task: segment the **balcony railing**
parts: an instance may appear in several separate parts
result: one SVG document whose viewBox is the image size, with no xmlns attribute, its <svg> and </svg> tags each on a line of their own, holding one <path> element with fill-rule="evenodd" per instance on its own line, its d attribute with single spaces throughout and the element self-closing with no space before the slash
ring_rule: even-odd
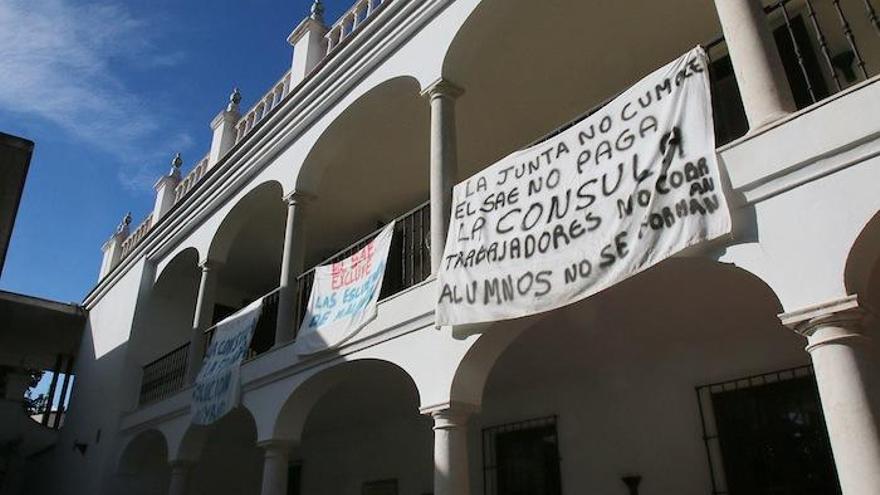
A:
<svg viewBox="0 0 880 495">
<path fill-rule="evenodd" d="M 186 343 L 143 367 L 139 404 L 143 405 L 163 399 L 181 390 L 184 384 L 189 354 L 190 343 Z M 264 303 L 263 310 L 255 329 L 247 359 L 251 359 L 269 350 L 274 343 L 275 328 L 277 319 L 278 297 L 279 291 L 276 289 L 263 297 Z M 206 330 L 206 349 L 212 340 L 216 325 Z"/>
<path fill-rule="evenodd" d="M 245 113 L 235 126 L 236 132 L 235 143 L 239 142 L 273 109 L 277 106 L 290 91 L 290 70 L 288 70 L 279 81 L 274 84 L 267 93 L 263 95 L 251 109 Z"/>
<path fill-rule="evenodd" d="M 880 24 L 871 0 L 844 2 L 837 0 L 778 0 L 765 8 L 796 105 L 803 108 L 877 75 L 880 68 L 864 58 L 866 53 L 876 57 L 880 47 Z M 430 219 L 429 204 L 425 203 L 398 218 L 380 298 L 385 298 L 421 282 L 430 275 Z M 709 56 L 717 145 L 722 145 L 745 134 L 748 126 L 724 38 L 720 37 L 703 45 Z M 141 400 L 142 404 L 166 397 L 183 387 L 188 345 L 184 345 L 144 367 Z M 359 0 L 328 32 L 329 45 L 328 54 L 354 33 L 378 8 L 391 0 Z M 278 290 L 266 295 L 264 313 L 257 325 L 248 360 L 272 348 L 277 316 Z M 237 140 L 242 139 L 290 90 L 288 72 L 239 123 Z M 296 288 L 295 321 L 298 327 L 305 313 L 314 278 L 314 268 L 298 277 Z M 323 261 L 320 265 L 338 262 L 359 250 L 378 234 L 378 229 Z M 189 192 L 207 170 L 203 159 L 177 188 L 178 199 Z M 545 140 L 561 132 L 602 108 L 612 97 L 533 143 Z M 128 253 L 145 235 L 151 223 L 149 217 L 131 236 L 123 252 Z M 853 22 L 859 14 L 868 17 Z M 213 335 L 213 326 L 208 332 L 208 341 Z"/>
<path fill-rule="evenodd" d="M 209 159 L 206 154 L 196 165 L 181 181 L 175 188 L 175 197 L 174 202 L 177 203 L 191 191 L 207 172 Z"/>
<path fill-rule="evenodd" d="M 189 347 L 189 342 L 175 349 L 143 367 L 139 404 L 143 405 L 160 400 L 171 395 L 181 389 L 184 383 L 186 372 Z"/>
<path fill-rule="evenodd" d="M 426 280 L 431 272 L 430 237 L 430 203 L 426 202 L 397 218 L 390 249 L 383 283 L 380 295 L 381 300 Z M 297 299 L 296 312 L 294 320 L 298 327 L 301 323 L 306 311 L 314 279 L 314 267 L 297 278 Z M 381 229 L 377 229 L 351 245 L 326 259 L 316 266 L 322 266 L 340 261 L 357 252 L 378 235 Z"/>
<path fill-rule="evenodd" d="M 151 212 L 145 219 L 121 244 L 121 257 L 126 257 L 146 236 L 152 226 L 153 216 Z"/>
<path fill-rule="evenodd" d="M 274 344 L 279 298 L 279 289 L 277 288 L 262 297 L 263 301 L 263 309 L 255 327 L 249 350 L 245 360 L 249 360 L 269 350 Z M 206 349 L 211 343 L 216 329 L 216 325 L 206 330 Z"/>
</svg>

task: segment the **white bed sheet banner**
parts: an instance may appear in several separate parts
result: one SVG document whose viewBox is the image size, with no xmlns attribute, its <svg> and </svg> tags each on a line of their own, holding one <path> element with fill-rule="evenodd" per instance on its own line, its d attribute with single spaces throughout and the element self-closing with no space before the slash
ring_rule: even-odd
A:
<svg viewBox="0 0 880 495">
<path fill-rule="evenodd" d="M 308 354 L 335 347 L 350 339 L 377 315 L 377 304 L 381 289 L 394 229 L 394 222 L 390 222 L 370 243 L 353 255 L 339 262 L 316 268 L 306 313 L 296 338 L 296 349 L 299 354 Z"/>
<path fill-rule="evenodd" d="M 549 140 L 510 155 L 455 187 L 449 231 L 439 278 L 437 325 L 465 324 L 509 319 L 547 311 L 584 299 L 691 246 L 730 233 L 730 213 L 722 189 L 716 156 L 707 57 L 700 46 L 647 76 L 591 116 Z"/>
<path fill-rule="evenodd" d="M 201 369 L 194 384 L 192 395 L 192 424 L 207 425 L 211 424 L 224 416 L 240 403 L 241 393 L 240 365 L 248 352 L 255 327 L 262 312 L 262 298 L 217 324 L 211 342 L 206 352 Z"/>
</svg>

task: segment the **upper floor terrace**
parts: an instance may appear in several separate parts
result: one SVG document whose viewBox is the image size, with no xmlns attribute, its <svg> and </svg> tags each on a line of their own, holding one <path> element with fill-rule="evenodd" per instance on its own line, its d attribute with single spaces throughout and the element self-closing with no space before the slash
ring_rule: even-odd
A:
<svg viewBox="0 0 880 495">
<path fill-rule="evenodd" d="M 399 218 L 383 294 L 390 296 L 426 281 L 442 250 L 448 218 L 451 185 L 513 151 L 538 141 L 591 113 L 633 81 L 692 46 L 702 44 L 710 55 L 717 141 L 720 146 L 766 128 L 800 109 L 812 108 L 833 95 L 869 84 L 880 68 L 877 18 L 870 2 L 809 0 L 724 2 L 695 4 L 683 1 L 653 2 L 647 5 L 577 2 L 384 0 L 357 2 L 337 23 L 324 26 L 319 2 L 289 38 L 295 47 L 292 67 L 250 111 L 239 113 L 240 96 L 234 91 L 227 107 L 214 119 L 211 151 L 184 176 L 176 159 L 169 174 L 158 181 L 155 211 L 132 232 L 125 222 L 106 246 L 102 286 L 112 283 L 113 273 L 130 268 L 132 259 L 145 255 L 155 263 L 154 284 L 132 332 L 132 353 L 143 368 L 140 403 L 164 398 L 193 379 L 213 323 L 262 296 L 269 308 L 253 342 L 254 356 L 293 339 L 310 286 L 311 267 L 340 259 L 357 249 L 381 225 Z M 187 242 L 194 234 L 204 241 Z"/>
</svg>

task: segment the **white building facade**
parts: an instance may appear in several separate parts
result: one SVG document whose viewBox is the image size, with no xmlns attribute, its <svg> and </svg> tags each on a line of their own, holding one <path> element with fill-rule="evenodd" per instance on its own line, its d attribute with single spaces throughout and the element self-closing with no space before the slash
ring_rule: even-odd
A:
<svg viewBox="0 0 880 495">
<path fill-rule="evenodd" d="M 60 441 L 53 451 L 33 462 L 33 493 L 304 494 L 513 494 L 614 493 L 670 494 L 773 493 L 872 495 L 880 494 L 880 361 L 873 308 L 880 307 L 880 119 L 880 28 L 870 1 L 666 0 L 651 2 L 484 0 L 359 0 L 336 24 L 325 25 L 320 1 L 290 35 L 292 67 L 248 112 L 241 113 L 237 91 L 213 121 L 211 151 L 184 177 L 179 158 L 158 182 L 155 211 L 133 230 L 126 220 L 105 245 L 100 280 L 84 302 L 89 314 L 76 368 L 77 383 Z M 470 327 L 436 327 L 434 314 L 438 291 L 435 275 L 446 238 L 453 185 L 572 121 L 698 44 L 710 54 L 718 152 L 735 223 L 731 238 L 661 264 L 586 300 L 539 316 Z M 377 227 L 397 219 L 378 316 L 354 338 L 326 352 L 302 357 L 293 346 L 315 266 L 350 255 Z M 191 388 L 213 323 L 262 297 L 266 306 L 242 372 L 242 406 L 210 428 L 190 425 Z"/>
</svg>

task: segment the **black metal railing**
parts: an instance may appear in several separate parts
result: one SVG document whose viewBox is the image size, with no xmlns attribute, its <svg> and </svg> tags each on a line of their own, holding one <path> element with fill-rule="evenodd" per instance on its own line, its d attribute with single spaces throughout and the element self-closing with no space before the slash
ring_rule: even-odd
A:
<svg viewBox="0 0 880 495">
<path fill-rule="evenodd" d="M 397 218 L 380 296 L 383 299 L 415 285 L 427 279 L 431 272 L 430 235 L 430 202 L 425 202 Z M 304 318 L 314 279 L 314 271 L 316 267 L 338 262 L 352 255 L 364 247 L 378 235 L 381 229 L 377 229 L 344 249 L 331 256 L 298 277 L 296 289 L 297 293 L 295 320 L 297 329 Z"/>
<path fill-rule="evenodd" d="M 263 309 L 255 327 L 249 350 L 245 360 L 251 359 L 271 349 L 275 342 L 275 336 L 279 298 L 279 289 L 277 288 L 262 297 L 263 301 Z M 210 345 L 216 329 L 216 324 L 205 331 L 206 339 L 206 350 Z"/>
<path fill-rule="evenodd" d="M 868 61 L 864 55 L 869 52 L 876 57 L 880 47 L 880 24 L 872 0 L 798 0 L 777 0 L 768 5 L 765 9 L 796 107 L 801 110 L 847 88 L 876 76 L 880 70 L 880 60 Z M 719 37 L 703 45 L 711 61 L 710 72 L 712 83 L 717 145 L 722 145 L 745 134 L 749 130 L 724 38 Z"/>
<path fill-rule="evenodd" d="M 189 342 L 175 349 L 143 367 L 139 404 L 143 405 L 160 400 L 173 394 L 181 389 L 185 380 L 189 347 Z"/>
</svg>

